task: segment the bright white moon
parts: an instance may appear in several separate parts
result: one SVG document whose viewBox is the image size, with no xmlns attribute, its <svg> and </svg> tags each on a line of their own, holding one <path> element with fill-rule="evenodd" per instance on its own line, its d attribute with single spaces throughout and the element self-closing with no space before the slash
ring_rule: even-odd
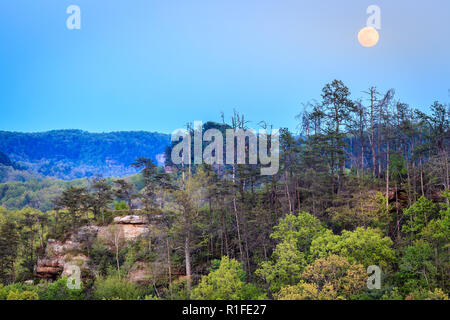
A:
<svg viewBox="0 0 450 320">
<path fill-rule="evenodd" d="M 362 46 L 367 47 L 372 47 L 376 45 L 378 43 L 379 39 L 379 35 L 376 29 L 372 27 L 366 27 L 362 29 L 361 29 L 358 34 L 358 40 Z"/>
</svg>

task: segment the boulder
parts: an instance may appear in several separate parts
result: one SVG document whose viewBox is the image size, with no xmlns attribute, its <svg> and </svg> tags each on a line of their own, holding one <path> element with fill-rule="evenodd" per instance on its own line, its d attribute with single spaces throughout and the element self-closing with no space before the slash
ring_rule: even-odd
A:
<svg viewBox="0 0 450 320">
<path fill-rule="evenodd" d="M 115 217 L 114 219 L 114 223 L 121 224 L 141 225 L 146 224 L 149 222 L 147 217 L 143 215 L 126 215 L 128 216 L 119 217 Z"/>
</svg>

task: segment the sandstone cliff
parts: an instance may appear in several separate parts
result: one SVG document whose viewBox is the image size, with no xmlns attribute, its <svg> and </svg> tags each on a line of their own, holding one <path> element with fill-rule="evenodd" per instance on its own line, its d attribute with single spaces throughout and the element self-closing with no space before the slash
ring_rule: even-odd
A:
<svg viewBox="0 0 450 320">
<path fill-rule="evenodd" d="M 96 238 L 103 240 L 110 236 L 110 226 L 100 226 L 89 225 L 80 228 L 73 232 L 67 240 L 63 241 L 52 239 L 48 239 L 44 257 L 40 258 L 37 262 L 34 272 L 36 277 L 53 280 L 62 275 L 70 275 L 71 271 L 70 267 L 73 265 L 79 266 L 82 272 L 90 272 L 88 264 L 89 258 L 86 253 Z M 118 227 L 120 234 L 124 241 L 128 242 L 133 241 L 139 237 L 149 232 L 149 221 L 147 217 L 142 215 L 128 215 L 114 218 L 113 224 Z M 137 266 L 133 270 L 133 275 L 129 275 L 132 280 L 140 281 L 144 280 L 145 274 L 143 266 Z M 160 218 L 156 215 L 155 219 Z"/>
</svg>

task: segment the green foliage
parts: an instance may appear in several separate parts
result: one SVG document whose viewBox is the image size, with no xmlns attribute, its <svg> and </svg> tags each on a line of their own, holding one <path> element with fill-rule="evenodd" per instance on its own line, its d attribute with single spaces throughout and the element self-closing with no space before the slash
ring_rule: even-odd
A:
<svg viewBox="0 0 450 320">
<path fill-rule="evenodd" d="M 301 113 L 301 134 L 298 138 L 287 129 L 280 129 L 280 171 L 271 177 L 259 175 L 260 165 L 174 165 L 170 163 L 170 147 L 166 152 L 170 175 L 156 165 L 154 156 L 148 149 L 147 133 L 119 133 L 92 135 L 79 131 L 68 131 L 29 135 L 0 133 L 0 149 L 15 159 L 22 159 L 31 170 L 11 166 L 13 162 L 0 155 L 0 181 L 20 181 L 0 184 L 0 217 L 0 299 L 101 299 L 114 300 L 137 299 L 261 299 L 267 297 L 285 299 L 448 299 L 450 288 L 449 276 L 450 198 L 448 174 L 448 112 L 442 104 L 434 103 L 431 115 L 415 112 L 401 102 L 392 104 L 393 90 L 389 90 L 380 100 L 374 87 L 370 89 L 370 105 L 350 100 L 350 91 L 342 82 L 335 80 L 323 88 L 322 101 Z M 87 257 L 88 269 L 83 268 L 81 290 L 69 290 L 65 278 L 33 285 L 36 263 L 59 251 L 61 260 L 82 262 L 81 253 Z M 149 219 L 148 232 L 131 241 L 119 233 L 145 228 L 141 225 L 118 227 L 112 219 L 130 213 L 146 215 Z M 382 289 L 370 291 L 365 285 L 368 276 L 364 270 L 369 264 L 382 267 Z M 235 111 L 231 124 L 206 123 L 203 129 L 245 128 L 247 121 Z M 137 171 L 142 173 L 119 179 L 85 179 L 97 173 L 119 176 Z M 99 227 L 97 240 L 77 231 L 81 226 Z M 83 180 L 64 181 L 51 179 L 43 180 L 38 173 L 65 178 L 83 177 Z M 10 139 L 20 143 L 11 146 L 4 141 Z M 61 249 L 49 250 L 52 243 Z M 440 192 L 444 199 L 438 203 Z M 189 124 L 188 131 L 195 131 Z"/>
<path fill-rule="evenodd" d="M 296 215 L 288 214 L 284 219 L 280 219 L 279 224 L 275 226 L 271 238 L 281 241 L 285 241 L 293 238 L 296 241 L 298 249 L 304 252 L 307 252 L 313 239 L 325 230 L 320 221 L 307 212 L 301 212 Z"/>
<path fill-rule="evenodd" d="M 405 225 L 402 227 L 403 232 L 415 234 L 420 233 L 427 223 L 427 222 L 436 217 L 438 211 L 437 207 L 433 202 L 422 196 L 412 205 L 403 212 L 407 220 Z"/>
<path fill-rule="evenodd" d="M 398 184 L 401 180 L 401 179 L 407 175 L 407 171 L 403 157 L 400 153 L 393 153 L 390 157 L 390 174 L 393 180 L 397 182 Z"/>
<path fill-rule="evenodd" d="M 38 292 L 38 288 L 36 286 L 19 283 L 15 283 L 6 286 L 0 285 L 0 300 L 39 300 Z M 31 299 L 37 296 L 37 299 Z M 10 299 L 7 298 L 10 297 Z"/>
<path fill-rule="evenodd" d="M 10 291 L 10 293 L 8 295 L 6 300 L 39 300 L 39 297 L 37 293 L 32 291 L 25 291 L 21 292 L 15 291 Z"/>
<path fill-rule="evenodd" d="M 185 277 L 182 277 L 172 282 L 172 284 L 168 289 L 169 292 L 168 297 L 170 297 L 170 299 L 177 300 L 186 300 L 190 298 L 189 293 L 187 289 L 187 281 Z"/>
<path fill-rule="evenodd" d="M 15 275 L 14 270 L 15 261 L 17 257 L 18 253 L 19 239 L 20 241 L 17 223 L 11 219 L 5 219 L 4 223 L 0 224 L 0 279 L 1 283 L 9 283 L 14 282 Z"/>
<path fill-rule="evenodd" d="M 311 254 L 313 258 L 325 258 L 333 254 L 344 257 L 352 263 L 360 263 L 366 267 L 370 265 L 377 265 L 381 267 L 388 267 L 395 259 L 395 252 L 392 248 L 393 243 L 391 239 L 382 235 L 378 230 L 370 228 L 358 228 L 354 231 L 350 231 L 344 230 L 341 235 L 335 235 L 329 230 L 312 241 L 311 250 Z"/>
<path fill-rule="evenodd" d="M 198 286 L 193 289 L 191 297 L 194 299 L 203 300 L 241 300 L 262 299 L 264 296 L 252 285 L 244 282 L 245 276 L 245 272 L 243 271 L 239 262 L 233 259 L 229 259 L 228 257 L 223 257 L 219 267 L 217 270 L 213 271 L 206 276 L 203 276 Z"/>
<path fill-rule="evenodd" d="M 334 255 L 332 255 L 324 259 L 318 259 L 306 267 L 304 271 L 301 275 L 301 279 L 298 284 L 284 287 L 274 296 L 280 300 L 336 300 L 349 299 L 353 297 L 365 288 L 367 276 L 364 267 L 361 265 L 350 264 L 345 258 Z"/>
<path fill-rule="evenodd" d="M 129 207 L 126 202 L 122 201 L 118 202 L 115 202 L 114 206 L 114 210 L 118 211 L 123 210 L 129 210 Z"/>
<path fill-rule="evenodd" d="M 135 284 L 124 279 L 119 279 L 117 276 L 113 275 L 112 276 L 102 277 L 98 277 L 95 281 L 94 286 L 95 288 L 93 294 L 95 298 L 100 300 L 103 299 L 112 300 L 110 299 L 118 298 L 126 300 L 138 300 L 145 295 L 145 291 L 140 288 Z"/>
<path fill-rule="evenodd" d="M 51 283 L 41 283 L 38 287 L 39 294 L 40 300 L 85 300 L 84 288 L 81 282 L 81 289 L 70 289 L 67 285 L 68 280 L 65 276 Z"/>
<path fill-rule="evenodd" d="M 106 276 L 108 272 L 108 268 L 109 268 L 115 265 L 115 259 L 114 255 L 108 247 L 97 240 L 93 244 L 90 251 L 90 257 L 89 266 L 93 269 L 97 271 L 100 276 Z"/>
<path fill-rule="evenodd" d="M 388 291 L 383 294 L 383 296 L 379 299 L 384 300 L 404 300 L 404 296 L 399 292 L 399 288 L 397 287 L 393 287 L 395 288 L 392 288 Z"/>
<path fill-rule="evenodd" d="M 441 245 L 444 247 L 448 247 L 450 238 L 450 191 L 443 191 L 443 196 L 447 203 L 441 203 L 441 208 L 437 217 L 430 220 L 428 224 L 422 229 L 421 236 L 422 236 L 429 241 L 434 243 L 437 245 Z"/>
<path fill-rule="evenodd" d="M 428 290 L 420 289 L 416 290 L 406 297 L 406 300 L 450 300 L 449 295 L 445 293 L 442 289 L 438 288 L 437 288 L 433 290 Z"/>
<path fill-rule="evenodd" d="M 28 207 L 38 209 L 44 212 L 54 208 L 53 200 L 57 198 L 63 191 L 70 186 L 79 187 L 87 187 L 88 183 L 87 179 L 79 180 L 65 181 L 53 179 L 44 180 L 38 179 L 30 179 L 26 181 L 1 183 L 0 186 L 0 204 L 6 208 L 11 210 L 16 209 L 21 209 Z"/>
<path fill-rule="evenodd" d="M 300 278 L 301 272 L 306 265 L 306 261 L 304 253 L 300 252 L 294 239 L 290 238 L 285 240 L 277 245 L 273 254 L 272 260 L 262 262 L 259 269 L 256 270 L 255 274 L 262 278 L 265 282 L 269 284 L 271 291 L 275 292 L 281 289 L 283 286 L 290 285 L 297 283 Z"/>
<path fill-rule="evenodd" d="M 301 212 L 296 215 L 292 214 L 287 215 L 273 228 L 273 232 L 270 236 L 274 239 L 280 241 L 275 248 L 270 261 L 265 261 L 260 264 L 260 268 L 254 273 L 264 280 L 269 286 L 271 291 L 276 292 L 282 287 L 288 285 L 292 285 L 298 282 L 300 274 L 305 266 L 311 243 L 313 239 L 321 234 L 326 230 L 318 219 L 306 212 Z"/>
<path fill-rule="evenodd" d="M 407 247 L 404 251 L 399 266 L 400 270 L 396 275 L 398 283 L 402 283 L 401 292 L 405 295 L 421 288 L 426 289 L 433 288 L 436 284 L 437 269 L 434 263 L 434 251 L 430 244 L 422 240 L 418 240 L 412 245 Z"/>
<path fill-rule="evenodd" d="M 84 300 L 85 298 L 83 286 L 79 289 L 69 289 L 67 286 L 67 277 L 63 277 L 52 283 L 46 282 L 42 282 L 37 285 L 29 285 L 21 283 L 17 283 L 6 286 L 0 285 L 0 300 Z"/>
</svg>

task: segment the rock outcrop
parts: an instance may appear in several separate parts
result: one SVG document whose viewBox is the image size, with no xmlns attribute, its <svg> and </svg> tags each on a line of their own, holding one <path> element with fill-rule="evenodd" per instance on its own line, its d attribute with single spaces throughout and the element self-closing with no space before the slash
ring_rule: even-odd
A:
<svg viewBox="0 0 450 320">
<path fill-rule="evenodd" d="M 149 222 L 147 217 L 142 215 L 128 215 L 114 218 L 114 223 L 118 225 L 120 229 L 121 235 L 125 241 L 130 241 L 134 240 L 141 235 L 145 234 L 149 231 L 148 224 Z M 108 227 L 102 227 L 99 231 L 98 236 L 101 238 L 106 238 L 109 232 Z"/>
<path fill-rule="evenodd" d="M 121 224 L 143 225 L 149 223 L 147 216 L 141 215 L 126 215 L 128 216 L 119 217 L 115 217 L 114 219 L 114 223 Z"/>
<path fill-rule="evenodd" d="M 74 233 L 65 242 L 53 239 L 48 239 L 44 258 L 38 259 L 34 272 L 35 276 L 46 279 L 54 279 L 61 275 L 71 275 L 70 266 L 74 265 L 79 266 L 81 270 L 88 269 L 88 264 L 89 258 L 83 253 L 85 249 L 89 247 L 97 235 L 99 228 L 95 226 L 86 226 L 79 229 Z"/>
<path fill-rule="evenodd" d="M 63 261 L 57 258 L 45 258 L 37 260 L 37 266 L 36 264 L 34 271 L 35 276 L 45 279 L 54 279 L 62 273 L 64 265 Z"/>
<path fill-rule="evenodd" d="M 140 236 L 149 232 L 149 220 L 147 216 L 141 215 L 127 215 L 125 216 L 115 217 L 113 221 L 113 225 L 97 227 L 92 225 L 79 228 L 76 232 L 72 233 L 69 238 L 63 241 L 52 239 L 48 239 L 44 257 L 38 260 L 34 272 L 35 276 L 45 279 L 55 279 L 62 275 L 71 275 L 71 266 L 76 265 L 82 270 L 89 271 L 89 259 L 85 253 L 86 253 L 96 238 L 103 239 L 108 239 L 111 235 L 111 226 L 116 225 L 119 230 L 120 236 L 126 241 L 132 241 Z M 130 276 L 132 281 L 141 282 L 145 282 L 148 277 L 148 273 L 143 266 L 137 266 L 132 271 Z M 160 219 L 159 215 L 156 219 Z"/>
</svg>

